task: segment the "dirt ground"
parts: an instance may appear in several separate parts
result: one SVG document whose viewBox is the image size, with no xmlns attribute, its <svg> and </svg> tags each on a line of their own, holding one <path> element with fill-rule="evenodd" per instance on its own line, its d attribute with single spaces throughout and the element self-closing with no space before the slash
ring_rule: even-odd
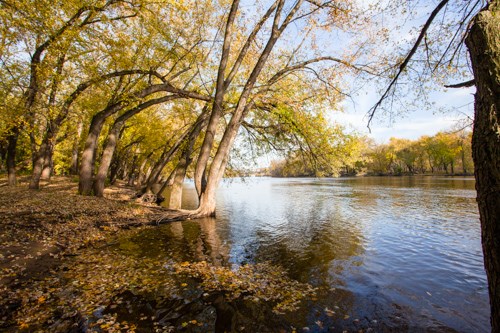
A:
<svg viewBox="0 0 500 333">
<path fill-rule="evenodd" d="M 26 329 L 30 331 L 25 323 L 14 314 L 24 305 L 29 304 L 31 295 L 36 291 L 29 288 L 35 283 L 51 277 L 57 269 L 64 266 L 64 262 L 75 256 L 84 248 L 104 246 L 108 240 L 116 236 L 125 229 L 143 227 L 159 218 L 166 210 L 160 207 L 143 205 L 132 200 L 135 190 L 120 184 L 108 188 L 105 192 L 105 198 L 86 197 L 77 195 L 77 183 L 70 178 L 64 177 L 58 177 L 42 184 L 41 190 L 28 190 L 27 181 L 22 179 L 16 187 L 6 186 L 6 179 L 0 179 L 0 306 L 0 330 L 16 331 Z M 35 296 L 37 304 L 45 301 L 44 296 Z"/>
</svg>

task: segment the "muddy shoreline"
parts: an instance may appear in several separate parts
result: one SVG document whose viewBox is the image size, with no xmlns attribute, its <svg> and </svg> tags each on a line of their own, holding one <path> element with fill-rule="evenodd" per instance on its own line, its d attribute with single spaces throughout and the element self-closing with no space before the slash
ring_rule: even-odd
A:
<svg viewBox="0 0 500 333">
<path fill-rule="evenodd" d="M 277 304 L 293 304 L 306 294 L 301 288 L 310 288 L 282 278 L 287 273 L 276 273 L 278 268 L 269 266 L 243 267 L 243 273 L 204 262 L 200 265 L 177 261 L 164 253 L 152 258 L 135 257 L 122 251 L 123 239 L 149 228 L 158 228 L 150 223 L 168 214 L 169 210 L 156 206 L 144 205 L 134 201 L 135 189 L 118 184 L 107 189 L 104 198 L 77 196 L 77 183 L 69 178 L 56 177 L 38 191 L 28 190 L 26 180 L 15 187 L 1 186 L 0 208 L 0 332 L 184 332 L 267 331 L 294 331 L 272 307 Z"/>
<path fill-rule="evenodd" d="M 130 199 L 135 192 L 133 188 L 120 185 L 110 187 L 105 194 L 105 198 L 84 197 L 76 194 L 77 183 L 67 177 L 55 177 L 49 183 L 45 183 L 40 191 L 28 190 L 27 180 L 14 187 L 1 186 L 0 207 L 0 295 L 1 302 L 0 330 L 11 331 L 33 331 L 33 325 L 39 326 L 38 330 L 66 331 L 67 326 L 49 329 L 51 319 L 40 327 L 43 317 L 39 312 L 48 312 L 40 309 L 48 300 L 48 295 L 64 290 L 63 279 L 53 279 L 60 273 L 66 271 L 75 259 L 82 254 L 83 249 L 104 247 L 126 230 L 132 228 L 136 229 L 147 228 L 148 223 L 163 214 L 162 208 L 141 205 Z M 83 315 L 76 313 L 72 316 L 62 314 L 70 326 Z M 40 290 L 36 290 L 36 285 L 45 285 Z"/>
</svg>

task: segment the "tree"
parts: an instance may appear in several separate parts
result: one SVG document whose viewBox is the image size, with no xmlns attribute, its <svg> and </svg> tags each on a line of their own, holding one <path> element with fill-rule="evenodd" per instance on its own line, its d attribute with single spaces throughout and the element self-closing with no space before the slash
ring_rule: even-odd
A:
<svg viewBox="0 0 500 333">
<path fill-rule="evenodd" d="M 33 156 L 33 163 L 45 157 L 36 156 L 36 129 L 40 124 L 50 131 L 50 125 L 45 125 L 39 120 L 45 116 L 51 117 L 50 112 L 55 105 L 62 78 L 63 68 L 71 45 L 76 40 L 79 33 L 100 22 L 126 19 L 137 15 L 137 4 L 122 0 L 93 1 L 83 4 L 72 1 L 57 4 L 57 10 L 52 2 L 46 1 L 29 2 L 13 0 L 1 2 L 1 16 L 10 30 L 9 35 L 3 42 L 2 51 L 11 49 L 25 55 L 28 61 L 5 63 L 13 68 L 17 65 L 24 66 L 23 73 L 16 84 L 21 87 L 26 86 L 19 91 L 18 104 L 12 109 L 19 109 L 7 132 L 8 152 L 7 161 L 9 172 L 9 184 L 15 184 L 15 156 L 18 137 L 22 130 L 26 130 L 30 136 Z M 40 111 L 47 107 L 47 114 L 40 117 Z M 44 147 L 44 152 L 51 151 L 50 147 Z"/>
<path fill-rule="evenodd" d="M 466 42 L 470 55 L 476 89 L 474 126 L 472 148 L 475 170 L 477 195 L 482 231 L 482 241 L 486 272 L 488 277 L 491 309 L 492 332 L 500 332 L 500 133 L 500 0 L 492 0 L 473 20 Z"/>
<path fill-rule="evenodd" d="M 356 67 L 347 62 L 331 57 L 319 57 L 303 61 L 297 61 L 301 44 L 300 40 L 296 49 L 290 52 L 272 57 L 273 50 L 290 24 L 306 20 L 313 22 L 312 27 L 321 26 L 318 21 L 325 18 L 327 22 L 323 26 L 332 27 L 331 20 L 340 26 L 347 21 L 351 10 L 349 4 L 335 1 L 316 2 L 300 0 L 290 4 L 283 0 L 272 1 L 265 13 L 258 17 L 238 51 L 232 58 L 231 53 L 235 46 L 231 41 L 238 34 L 235 28 L 239 10 L 239 0 L 233 0 L 225 23 L 223 42 L 216 81 L 215 95 L 211 115 L 197 162 L 195 173 L 195 185 L 198 192 L 200 204 L 192 216 L 206 216 L 215 215 L 215 192 L 226 168 L 231 150 L 240 127 L 249 113 L 256 106 L 256 97 L 260 95 L 258 87 L 272 86 L 282 77 L 304 69 L 313 64 L 323 61 L 329 61 L 339 63 L 348 68 Z M 231 96 L 233 107 L 223 133 L 209 167 L 209 161 L 220 120 Z M 283 61 L 274 63 L 278 59 L 285 59 L 285 64 Z M 272 73 L 275 67 L 279 69 Z M 236 59 L 230 63 L 231 58 Z"/>
</svg>

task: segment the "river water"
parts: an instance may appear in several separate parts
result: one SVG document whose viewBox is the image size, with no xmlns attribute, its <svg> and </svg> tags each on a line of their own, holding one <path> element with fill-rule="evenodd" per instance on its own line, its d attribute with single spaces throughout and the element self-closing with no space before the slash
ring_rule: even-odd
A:
<svg viewBox="0 0 500 333">
<path fill-rule="evenodd" d="M 473 178 L 443 177 L 359 177 L 328 179 L 292 179 L 254 178 L 225 181 L 218 192 L 217 218 L 197 221 L 177 222 L 162 226 L 150 240 L 149 250 L 174 252 L 185 260 L 196 261 L 206 260 L 218 265 L 234 267 L 247 263 L 269 262 L 287 269 L 290 278 L 319 287 L 317 298 L 304 303 L 298 311 L 284 316 L 284 320 L 294 327 L 308 331 L 328 331 L 417 332 L 486 332 L 490 330 L 487 288 L 480 241 L 480 229 Z M 186 183 L 182 208 L 196 207 L 196 196 L 192 183 Z"/>
</svg>

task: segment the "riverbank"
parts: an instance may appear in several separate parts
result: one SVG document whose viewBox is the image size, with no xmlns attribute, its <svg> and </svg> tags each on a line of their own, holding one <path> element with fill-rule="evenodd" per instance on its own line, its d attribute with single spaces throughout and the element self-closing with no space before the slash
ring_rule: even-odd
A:
<svg viewBox="0 0 500 333">
<path fill-rule="evenodd" d="M 50 311 L 41 309 L 53 300 L 51 295 L 64 290 L 65 278 L 58 275 L 68 268 L 68 262 L 77 257 L 87 248 L 96 248 L 106 245 L 108 240 L 118 237 L 124 230 L 132 227 L 143 228 L 150 222 L 161 216 L 164 210 L 158 207 L 141 205 L 130 200 L 135 190 L 122 186 L 113 186 L 106 190 L 104 198 L 86 197 L 77 195 L 77 183 L 66 177 L 56 177 L 51 180 L 50 184 L 45 183 L 40 191 L 28 190 L 26 182 L 21 181 L 19 185 L 14 187 L 2 186 L 0 200 L 0 304 L 0 329 L 15 331 L 25 329 L 30 332 L 32 324 L 40 324 L 43 320 L 56 321 L 51 317 L 54 306 L 50 304 Z M 63 325 L 53 331 L 64 331 L 68 328 Z M 70 325 L 74 320 L 62 320 L 66 325 Z M 72 307 L 72 300 L 68 298 L 68 306 Z M 63 314 L 67 319 L 71 317 L 68 312 Z M 42 318 L 45 311 L 47 318 Z"/>
<path fill-rule="evenodd" d="M 164 208 L 140 204 L 133 200 L 135 189 L 120 185 L 106 189 L 104 198 L 77 196 L 77 183 L 68 178 L 56 177 L 37 191 L 28 190 L 26 180 L 15 187 L 1 186 L 0 207 L 0 332 L 167 332 L 252 331 L 255 327 L 262 331 L 294 331 L 280 318 L 280 313 L 292 311 L 302 299 L 312 297 L 316 291 L 312 287 L 287 278 L 286 272 L 279 267 L 264 263 L 253 265 L 241 265 L 236 269 L 201 260 L 186 261 L 184 250 L 177 254 L 168 245 L 151 255 L 152 240 L 144 237 L 141 233 L 161 234 L 161 229 L 151 223 L 174 213 Z"/>
</svg>

